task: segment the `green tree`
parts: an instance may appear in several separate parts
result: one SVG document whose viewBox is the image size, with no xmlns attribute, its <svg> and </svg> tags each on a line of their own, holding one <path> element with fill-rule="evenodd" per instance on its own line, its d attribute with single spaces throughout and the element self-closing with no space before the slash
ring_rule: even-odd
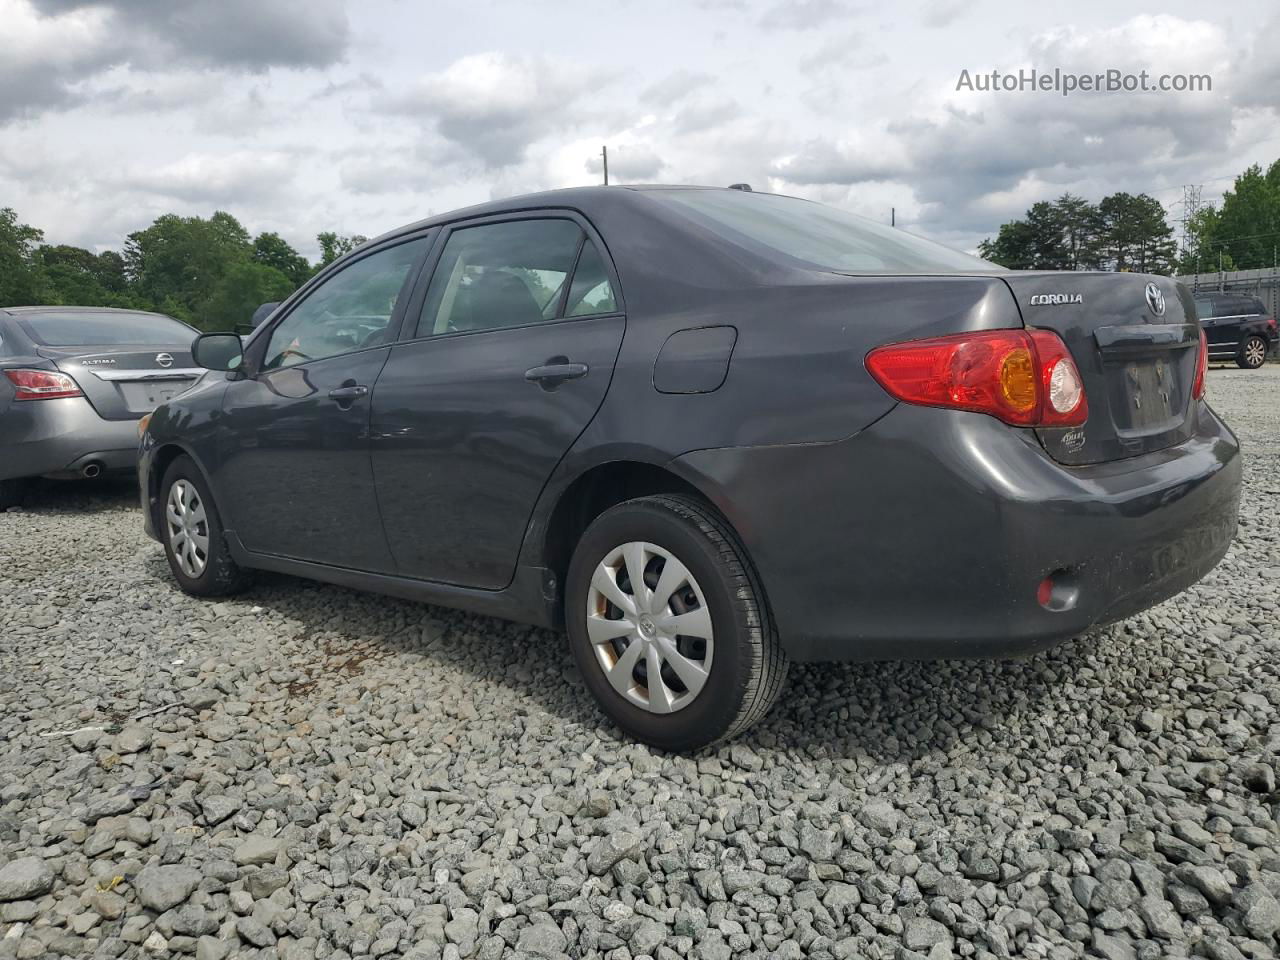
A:
<svg viewBox="0 0 1280 960">
<path fill-rule="evenodd" d="M 41 286 L 39 274 L 34 261 L 34 250 L 44 237 L 42 231 L 18 221 L 16 212 L 10 208 L 0 208 L 0 306 L 10 306 L 39 303 Z"/>
<path fill-rule="evenodd" d="M 1176 251 L 1173 229 L 1166 220 L 1163 206 L 1154 198 L 1146 194 L 1131 195 L 1122 191 L 1103 198 L 1098 207 L 1102 228 L 1100 248 L 1109 267 L 1114 270 L 1148 273 L 1172 273 Z"/>
<path fill-rule="evenodd" d="M 1272 267 L 1276 264 L 1280 247 L 1280 159 L 1264 173 L 1258 165 L 1251 166 L 1235 179 L 1232 189 L 1224 193 L 1221 208 L 1204 210 L 1189 226 L 1190 249 L 1185 251 L 1180 265 L 1184 272 L 1212 272 L 1220 269 L 1256 269 Z"/>
<path fill-rule="evenodd" d="M 1087 270 L 1098 269 L 1100 262 L 1099 242 L 1102 224 L 1097 206 L 1082 198 L 1065 192 L 1054 204 L 1062 235 L 1065 257 L 1063 269 L 1074 270 Z"/>
<path fill-rule="evenodd" d="M 295 288 L 305 282 L 313 272 L 311 265 L 286 241 L 275 232 L 263 232 L 254 238 L 251 259 L 255 262 L 275 269 L 290 279 Z"/>
<path fill-rule="evenodd" d="M 1012 221 L 1002 225 L 995 240 L 984 241 L 979 247 L 981 255 L 1002 265 L 1014 269 L 1065 270 L 1070 257 L 1059 212 L 1054 204 L 1042 201 L 1035 204 L 1028 210 L 1024 219 Z"/>
<path fill-rule="evenodd" d="M 343 236 L 331 231 L 318 233 L 316 239 L 321 248 L 321 259 L 316 268 L 317 270 L 329 264 L 367 241 L 366 237 L 358 234 L 349 236 Z"/>
<path fill-rule="evenodd" d="M 296 288 L 296 284 L 278 269 L 258 262 L 246 260 L 229 266 L 216 283 L 208 299 L 198 306 L 195 316 L 196 324 L 204 330 L 232 331 L 239 325 L 249 323 L 255 309 L 263 303 L 283 300 Z"/>
<path fill-rule="evenodd" d="M 220 211 L 208 218 L 162 215 L 148 228 L 129 235 L 126 241 L 124 256 L 126 276 L 137 294 L 158 305 L 166 304 L 182 319 L 193 319 L 212 296 L 215 289 L 233 265 L 248 262 L 252 251 L 249 234 L 231 214 Z"/>
</svg>

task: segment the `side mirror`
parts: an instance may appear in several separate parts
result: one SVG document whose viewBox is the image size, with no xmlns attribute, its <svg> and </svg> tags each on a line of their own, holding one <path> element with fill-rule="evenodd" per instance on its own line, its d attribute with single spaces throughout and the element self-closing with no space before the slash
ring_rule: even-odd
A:
<svg viewBox="0 0 1280 960">
<path fill-rule="evenodd" d="M 206 333 L 198 336 L 192 343 L 191 351 L 193 360 L 198 366 L 217 371 L 233 371 L 239 369 L 242 361 L 243 348 L 241 338 L 233 333 Z"/>
<path fill-rule="evenodd" d="M 280 302 L 268 302 L 260 305 L 254 312 L 251 319 L 251 326 L 255 329 L 263 323 L 274 311 L 279 306 Z"/>
</svg>

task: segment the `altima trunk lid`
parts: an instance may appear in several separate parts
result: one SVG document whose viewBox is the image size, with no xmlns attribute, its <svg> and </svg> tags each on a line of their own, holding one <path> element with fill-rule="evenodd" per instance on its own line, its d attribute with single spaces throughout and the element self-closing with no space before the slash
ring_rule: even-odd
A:
<svg viewBox="0 0 1280 960">
<path fill-rule="evenodd" d="M 1013 292 L 1027 326 L 1055 331 L 1064 340 L 1082 376 L 1089 408 L 1088 421 L 1080 428 L 1036 430 L 1048 453 L 1062 464 L 1081 465 L 1125 458 L 1169 447 L 1188 439 L 1194 427 L 1192 396 L 1200 338 L 1193 301 L 1185 289 L 1169 278 L 1129 273 L 1012 272 L 1002 276 Z"/>
<path fill-rule="evenodd" d="M 86 346 L 70 348 L 40 347 L 38 352 L 75 380 L 92 406 L 104 420 L 136 419 L 190 387 L 204 371 L 194 367 L 188 345 L 151 348 Z"/>
</svg>

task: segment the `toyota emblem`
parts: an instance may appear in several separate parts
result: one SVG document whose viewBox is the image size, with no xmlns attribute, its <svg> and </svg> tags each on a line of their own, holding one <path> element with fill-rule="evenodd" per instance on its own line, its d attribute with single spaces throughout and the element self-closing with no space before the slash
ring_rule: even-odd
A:
<svg viewBox="0 0 1280 960">
<path fill-rule="evenodd" d="M 1146 301 L 1153 314 L 1158 317 L 1163 316 L 1165 312 L 1165 299 L 1162 292 L 1155 282 L 1148 282 L 1145 289 L 1145 293 Z"/>
</svg>

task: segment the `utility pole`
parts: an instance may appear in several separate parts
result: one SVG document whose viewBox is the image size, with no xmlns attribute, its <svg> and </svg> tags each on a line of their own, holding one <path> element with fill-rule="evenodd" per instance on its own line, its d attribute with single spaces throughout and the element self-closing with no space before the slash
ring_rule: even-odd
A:
<svg viewBox="0 0 1280 960">
<path fill-rule="evenodd" d="M 609 183 L 607 147 L 607 145 L 602 146 L 603 176 L 603 182 L 606 187 Z"/>
</svg>

